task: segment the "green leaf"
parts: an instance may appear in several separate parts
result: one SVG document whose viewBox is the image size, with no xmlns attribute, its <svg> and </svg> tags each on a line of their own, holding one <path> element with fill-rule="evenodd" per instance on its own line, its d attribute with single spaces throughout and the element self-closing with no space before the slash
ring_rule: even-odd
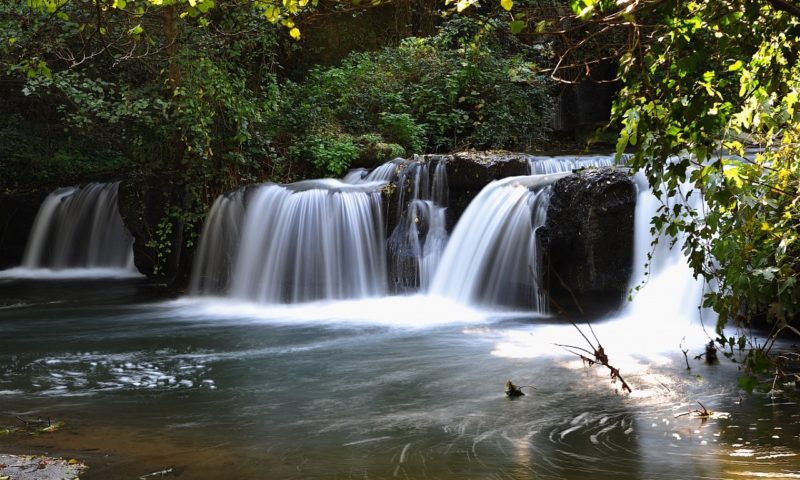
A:
<svg viewBox="0 0 800 480">
<path fill-rule="evenodd" d="M 519 20 L 514 20 L 509 23 L 509 27 L 511 31 L 511 33 L 515 35 L 520 33 L 525 27 L 526 25 L 525 21 Z"/>
<path fill-rule="evenodd" d="M 743 62 L 740 60 L 738 60 L 728 67 L 728 71 L 734 72 L 740 70 L 743 66 Z"/>
</svg>

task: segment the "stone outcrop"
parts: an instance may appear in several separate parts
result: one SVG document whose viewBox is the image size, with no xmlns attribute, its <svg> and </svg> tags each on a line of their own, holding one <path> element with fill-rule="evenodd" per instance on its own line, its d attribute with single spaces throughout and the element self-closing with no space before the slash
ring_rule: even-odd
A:
<svg viewBox="0 0 800 480">
<path fill-rule="evenodd" d="M 545 225 L 538 233 L 544 250 L 545 280 L 553 306 L 552 311 L 556 312 L 561 308 L 571 315 L 575 315 L 582 309 L 588 314 L 601 314 L 619 307 L 626 296 L 633 258 L 634 217 L 636 202 L 636 187 L 627 172 L 612 168 L 586 170 L 559 180 L 553 186 L 553 191 Z"/>
<path fill-rule="evenodd" d="M 169 215 L 171 207 L 180 210 L 184 197 L 184 187 L 166 179 L 149 178 L 144 181 L 126 180 L 119 185 L 119 210 L 125 224 L 133 236 L 134 263 L 138 271 L 150 277 L 158 278 L 177 288 L 182 288 L 188 281 L 193 254 L 193 250 L 188 249 L 184 240 L 187 228 L 181 220 Z"/>
<path fill-rule="evenodd" d="M 0 196 L 0 269 L 4 269 L 19 266 L 22 261 L 29 235 L 40 206 L 48 192 L 43 190 L 12 194 Z"/>
<path fill-rule="evenodd" d="M 452 229 L 466 208 L 484 186 L 495 180 L 511 176 L 529 175 L 528 159 L 532 156 L 524 154 L 501 151 L 496 152 L 488 151 L 467 151 L 446 155 L 425 155 L 426 159 L 446 162 L 447 168 L 447 178 L 449 189 L 448 218 L 448 229 Z"/>
</svg>

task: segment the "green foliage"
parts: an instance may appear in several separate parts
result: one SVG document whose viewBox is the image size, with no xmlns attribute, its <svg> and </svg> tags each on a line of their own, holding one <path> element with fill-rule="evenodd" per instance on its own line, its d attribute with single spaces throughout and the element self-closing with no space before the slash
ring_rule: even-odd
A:
<svg viewBox="0 0 800 480">
<path fill-rule="evenodd" d="M 457 18 L 444 25 L 436 36 L 428 38 L 406 38 L 397 46 L 370 53 L 352 53 L 338 67 L 312 70 L 303 83 L 288 82 L 282 92 L 279 106 L 272 116 L 276 141 L 288 145 L 299 142 L 307 135 L 336 136 L 342 134 L 357 136 L 368 134 L 380 135 L 384 141 L 402 145 L 407 154 L 428 151 L 447 151 L 471 147 L 484 148 L 532 149 L 546 141 L 553 109 L 549 82 L 537 73 L 532 59 L 520 53 L 507 50 L 497 40 L 502 27 L 490 22 L 481 23 L 465 18 Z"/>
<path fill-rule="evenodd" d="M 745 355 L 741 360 L 749 375 L 742 380 L 741 387 L 751 391 L 755 384 L 752 375 L 765 373 L 771 366 L 767 355 L 777 334 L 792 327 L 800 312 L 800 289 L 796 280 L 800 267 L 798 232 L 800 223 L 800 112 L 797 101 L 800 88 L 800 13 L 777 2 L 762 3 L 745 0 L 704 0 L 689 2 L 661 2 L 653 10 L 617 5 L 618 12 L 604 18 L 625 17 L 633 25 L 644 21 L 655 26 L 642 46 L 620 58 L 625 85 L 614 108 L 614 116 L 622 124 L 617 151 L 636 146 L 631 166 L 645 173 L 655 192 L 665 185 L 667 197 L 703 196 L 704 208 L 668 207 L 668 198 L 653 223 L 654 229 L 674 236 L 685 235 L 684 250 L 695 272 L 715 286 L 703 303 L 719 314 L 717 332 L 730 357 L 737 351 Z M 773 327 L 766 345 L 748 337 L 745 329 L 735 337 L 725 337 L 723 329 L 733 320 L 737 326 L 747 326 L 753 316 L 764 316 Z M 598 7 L 598 1 L 582 0 L 573 4 L 577 11 Z"/>
<path fill-rule="evenodd" d="M 380 122 L 378 126 L 380 132 L 386 140 L 402 146 L 406 151 L 415 152 L 422 152 L 425 139 L 425 127 L 416 123 L 414 119 L 407 113 L 393 113 L 381 112 L 380 117 Z"/>
<path fill-rule="evenodd" d="M 359 154 L 359 149 L 353 142 L 351 137 L 345 135 L 337 137 L 333 136 L 309 135 L 290 148 L 290 154 L 296 157 L 309 159 L 321 174 L 337 177 L 343 175 Z"/>
</svg>

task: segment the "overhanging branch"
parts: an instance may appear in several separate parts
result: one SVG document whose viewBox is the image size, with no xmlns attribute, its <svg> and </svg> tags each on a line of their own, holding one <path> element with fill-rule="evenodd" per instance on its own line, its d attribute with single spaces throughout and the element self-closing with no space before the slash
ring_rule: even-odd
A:
<svg viewBox="0 0 800 480">
<path fill-rule="evenodd" d="M 774 8 L 789 14 L 797 18 L 800 18 L 800 6 L 796 5 L 792 3 L 787 0 L 767 0 L 768 3 Z"/>
</svg>

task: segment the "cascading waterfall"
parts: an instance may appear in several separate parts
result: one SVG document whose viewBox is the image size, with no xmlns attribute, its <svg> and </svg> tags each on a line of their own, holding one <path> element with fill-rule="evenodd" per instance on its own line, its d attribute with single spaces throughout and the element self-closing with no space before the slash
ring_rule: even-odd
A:
<svg viewBox="0 0 800 480">
<path fill-rule="evenodd" d="M 217 200 L 214 219 L 209 218 L 205 227 L 192 281 L 192 294 L 226 294 L 231 297 L 271 304 L 304 302 L 323 299 L 360 298 L 385 294 L 386 262 L 381 197 L 378 189 L 383 183 L 348 184 L 337 180 L 311 180 L 288 185 L 269 184 L 251 188 L 239 194 L 230 194 L 227 200 Z M 239 233 L 223 233 L 234 220 L 222 218 L 230 211 L 242 211 Z M 219 270 L 230 272 L 226 281 L 210 280 Z"/>
<path fill-rule="evenodd" d="M 546 304 L 541 287 L 536 232 L 544 223 L 550 192 L 550 183 L 569 174 L 568 173 L 513 177 L 492 182 L 480 192 L 467 208 L 453 232 L 431 285 L 430 294 L 452 298 L 462 303 L 482 305 L 531 308 L 538 312 L 546 312 Z"/>
<path fill-rule="evenodd" d="M 203 228 L 197 256 L 199 260 L 196 264 L 191 278 L 190 291 L 196 293 L 222 294 L 230 284 L 233 273 L 232 270 L 236 260 L 236 255 L 239 250 L 240 228 L 245 213 L 244 206 L 244 198 L 246 194 L 246 189 L 241 189 L 218 196 L 212 207 Z"/>
<path fill-rule="evenodd" d="M 223 195 L 214 204 L 203 231 L 191 283 L 191 292 L 196 295 L 221 295 L 269 304 L 306 302 L 322 299 L 347 299 L 377 296 L 390 292 L 422 291 L 471 305 L 529 308 L 545 313 L 547 303 L 541 285 L 536 232 L 544 223 L 550 195 L 550 184 L 578 167 L 614 165 L 613 156 L 591 157 L 533 157 L 529 164 L 532 171 L 558 171 L 563 173 L 508 178 L 491 183 L 472 201 L 457 225 L 452 238 L 448 239 L 446 213 L 448 201 L 447 158 L 391 160 L 371 172 L 359 168 L 348 173 L 343 180 L 312 180 L 289 185 L 259 185 Z M 396 188 L 389 212 L 397 221 L 387 241 L 383 235 L 384 216 L 379 186 L 392 181 Z"/>
<path fill-rule="evenodd" d="M 388 250 L 390 261 L 390 276 L 393 289 L 400 291 L 421 289 L 426 290 L 430 284 L 448 239 L 445 214 L 448 201 L 448 191 L 446 165 L 443 161 L 435 162 L 431 176 L 431 163 L 415 159 L 398 164 L 395 169 L 399 171 L 396 180 L 398 190 L 396 207 L 397 223 L 388 240 Z M 383 171 L 385 165 L 376 170 Z"/>
<path fill-rule="evenodd" d="M 531 174 L 541 175 L 542 174 L 551 174 L 571 171 L 583 168 L 596 167 L 607 167 L 616 165 L 615 157 L 612 155 L 597 155 L 595 156 L 561 156 L 557 157 L 537 156 L 530 157 L 528 161 Z"/>
<path fill-rule="evenodd" d="M 634 178 L 639 190 L 635 215 L 634 254 L 634 271 L 632 275 L 630 288 L 634 290 L 633 298 L 626 311 L 629 315 L 639 318 L 656 319 L 667 322 L 676 319 L 692 319 L 697 317 L 698 309 L 702 302 L 704 283 L 701 279 L 695 278 L 685 256 L 682 251 L 682 243 L 680 239 L 674 246 L 670 247 L 671 240 L 665 237 L 659 238 L 655 250 L 652 246 L 653 237 L 650 230 L 651 220 L 656 214 L 662 203 L 652 192 L 644 175 L 640 171 Z M 700 209 L 702 201 L 698 195 L 692 195 L 689 208 Z M 650 252 L 652 256 L 648 259 Z"/>
<path fill-rule="evenodd" d="M 112 183 L 93 183 L 78 187 L 69 187 L 56 190 L 45 199 L 37 214 L 21 265 L 25 268 L 65 269 L 70 268 L 116 268 L 134 270 L 132 246 L 133 238 L 125 227 L 118 209 L 118 182 Z"/>
</svg>

